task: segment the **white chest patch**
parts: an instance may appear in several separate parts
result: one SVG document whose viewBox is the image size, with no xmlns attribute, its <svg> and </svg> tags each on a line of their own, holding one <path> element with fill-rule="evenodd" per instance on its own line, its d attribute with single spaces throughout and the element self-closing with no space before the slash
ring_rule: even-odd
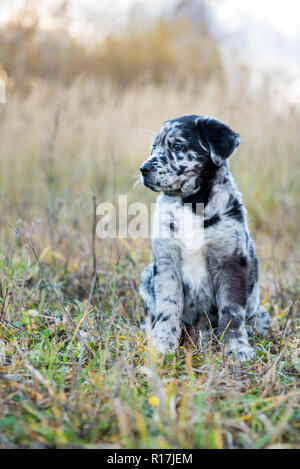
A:
<svg viewBox="0 0 300 469">
<path fill-rule="evenodd" d="M 206 259 L 202 248 L 198 249 L 188 249 L 182 248 L 182 275 L 184 283 L 190 285 L 191 289 L 197 291 L 201 291 L 203 284 L 206 284 L 208 279 L 208 272 L 206 263 Z"/>
<path fill-rule="evenodd" d="M 161 203 L 158 208 L 155 215 L 155 228 L 157 231 L 160 226 L 160 233 L 163 237 L 170 238 L 170 245 L 173 245 L 175 249 L 180 251 L 181 256 L 181 265 L 177 267 L 182 270 L 182 280 L 184 285 L 188 286 L 189 295 L 194 298 L 201 310 L 201 303 L 203 299 L 203 307 L 207 308 L 208 299 L 211 295 L 211 288 L 210 284 L 205 251 L 206 251 L 204 231 L 203 208 L 200 203 L 196 213 L 194 213 L 190 204 L 182 205 L 181 201 L 177 201 L 173 198 L 172 203 Z"/>
</svg>

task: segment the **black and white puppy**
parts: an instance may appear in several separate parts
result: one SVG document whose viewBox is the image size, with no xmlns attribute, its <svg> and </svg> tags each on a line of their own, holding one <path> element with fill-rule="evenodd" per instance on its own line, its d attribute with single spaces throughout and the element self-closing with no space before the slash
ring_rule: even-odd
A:
<svg viewBox="0 0 300 469">
<path fill-rule="evenodd" d="M 158 353 L 174 352 L 179 342 L 183 323 L 200 327 L 202 337 L 212 328 L 216 329 L 229 354 L 234 354 L 241 362 L 255 357 L 255 350 L 248 344 L 248 332 L 255 328 L 259 333 L 266 334 L 270 321 L 269 315 L 259 303 L 258 263 L 253 241 L 247 225 L 246 211 L 239 193 L 228 168 L 228 160 L 241 142 L 240 136 L 219 120 L 207 116 L 185 115 L 165 122 L 155 138 L 150 156 L 140 168 L 143 184 L 154 191 L 162 191 L 157 200 L 154 222 L 167 225 L 173 236 L 157 236 L 152 239 L 154 262 L 148 265 L 142 274 L 139 290 L 151 319 L 153 344 Z M 179 234 L 179 226 L 190 223 L 189 214 L 197 218 L 196 204 L 204 204 L 204 237 L 202 243 L 197 243 L 188 235 Z M 188 207 L 183 213 L 182 206 Z"/>
</svg>

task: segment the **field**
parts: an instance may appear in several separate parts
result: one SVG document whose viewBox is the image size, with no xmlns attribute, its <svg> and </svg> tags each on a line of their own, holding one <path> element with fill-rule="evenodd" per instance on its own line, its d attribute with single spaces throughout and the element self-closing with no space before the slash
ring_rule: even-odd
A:
<svg viewBox="0 0 300 469">
<path fill-rule="evenodd" d="M 192 83 L 143 84 L 123 89 L 108 81 L 76 79 L 70 85 L 52 84 L 36 80 L 26 92 L 12 90 L 5 105 L 0 105 L 0 196 L 1 210 L 0 415 L 0 447 L 71 448 L 300 448 L 299 373 L 299 274 L 300 114 L 296 108 L 282 103 L 267 84 L 254 94 L 247 90 L 246 80 L 234 80 L 222 84 L 212 81 L 199 87 Z M 149 240 L 99 240 L 95 234 L 95 206 L 101 202 L 118 200 L 118 194 L 127 194 L 130 201 L 154 202 L 154 194 L 144 188 L 135 189 L 133 176 L 147 156 L 152 138 L 164 120 L 185 113 L 210 114 L 219 117 L 242 135 L 243 143 L 231 161 L 231 170 L 243 195 L 260 262 L 261 300 L 272 316 L 272 327 L 268 338 L 251 338 L 257 349 L 257 360 L 240 365 L 224 355 L 221 345 L 214 339 L 203 348 L 187 333 L 177 353 L 159 360 L 150 349 L 139 325 L 144 312 L 137 290 L 140 273 L 150 257 Z"/>
</svg>

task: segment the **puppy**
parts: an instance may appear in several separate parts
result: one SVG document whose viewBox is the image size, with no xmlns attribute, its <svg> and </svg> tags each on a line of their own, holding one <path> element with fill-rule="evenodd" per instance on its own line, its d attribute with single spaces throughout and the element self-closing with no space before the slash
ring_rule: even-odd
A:
<svg viewBox="0 0 300 469">
<path fill-rule="evenodd" d="M 248 332 L 256 329 L 259 333 L 266 334 L 270 323 L 269 315 L 259 303 L 258 263 L 253 240 L 249 231 L 245 209 L 240 194 L 228 169 L 228 158 L 234 153 L 241 141 L 240 136 L 219 120 L 208 116 L 185 115 L 165 122 L 155 138 L 150 155 L 140 169 L 143 184 L 155 192 L 163 192 L 158 196 L 153 225 L 160 227 L 159 234 L 152 238 L 154 261 L 142 272 L 139 290 L 151 319 L 153 345 L 158 353 L 174 352 L 180 339 L 183 323 L 199 327 L 202 338 L 213 328 L 226 347 L 226 353 L 235 355 L 240 362 L 255 358 L 255 350 L 248 344 Z M 199 230 L 190 229 L 190 223 L 198 222 Z M 161 229 L 169 232 L 171 236 L 161 236 Z M 199 213 L 197 206 L 204 207 L 204 212 Z"/>
</svg>

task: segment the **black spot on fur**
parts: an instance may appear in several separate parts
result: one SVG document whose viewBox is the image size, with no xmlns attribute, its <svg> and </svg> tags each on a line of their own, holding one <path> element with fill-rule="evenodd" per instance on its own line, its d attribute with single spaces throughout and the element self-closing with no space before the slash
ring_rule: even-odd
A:
<svg viewBox="0 0 300 469">
<path fill-rule="evenodd" d="M 189 293 L 189 286 L 187 284 L 183 284 L 183 290 L 184 296 L 187 296 Z"/>
<path fill-rule="evenodd" d="M 156 320 L 158 323 L 160 321 L 163 315 L 161 312 L 157 317 Z"/>
<path fill-rule="evenodd" d="M 243 267 L 247 267 L 248 263 L 248 261 L 246 257 L 242 255 L 241 255 L 238 260 L 239 264 Z"/>
<path fill-rule="evenodd" d="M 196 193 L 189 196 L 183 197 L 182 202 L 185 203 L 191 203 L 193 212 L 196 213 L 196 203 L 202 203 L 205 205 L 209 202 L 211 195 L 215 179 L 217 167 L 213 163 L 211 160 L 207 160 L 207 162 L 203 166 L 201 173 L 201 179 L 199 176 L 199 189 Z"/>
<path fill-rule="evenodd" d="M 228 209 L 225 213 L 225 215 L 230 217 L 234 219 L 240 223 L 243 223 L 244 219 L 244 215 L 242 207 L 242 204 L 237 200 L 239 199 L 234 198 L 231 196 L 227 205 Z"/>
<path fill-rule="evenodd" d="M 167 165 L 168 161 L 166 157 L 164 156 L 162 156 L 160 157 L 160 161 L 163 165 Z"/>
<path fill-rule="evenodd" d="M 204 220 L 204 228 L 207 228 L 212 226 L 216 224 L 220 221 L 220 217 L 219 215 L 215 215 L 211 217 L 211 218 Z"/>
<path fill-rule="evenodd" d="M 172 304 L 176 304 L 175 305 L 177 304 L 176 300 L 174 300 L 169 297 L 166 297 L 161 300 L 167 302 L 168 302 Z"/>
<path fill-rule="evenodd" d="M 177 170 L 177 175 L 179 176 L 183 174 L 185 172 L 186 168 L 185 166 L 180 166 L 180 168 L 181 169 Z"/>
<path fill-rule="evenodd" d="M 154 262 L 153 271 L 153 275 L 156 276 L 157 274 L 158 273 L 156 264 Z"/>
<path fill-rule="evenodd" d="M 162 319 L 163 322 L 169 320 L 170 319 L 170 315 L 166 315 L 168 316 L 164 316 Z"/>
<path fill-rule="evenodd" d="M 170 223 L 170 228 L 171 232 L 174 232 L 175 227 L 173 222 Z"/>
</svg>

